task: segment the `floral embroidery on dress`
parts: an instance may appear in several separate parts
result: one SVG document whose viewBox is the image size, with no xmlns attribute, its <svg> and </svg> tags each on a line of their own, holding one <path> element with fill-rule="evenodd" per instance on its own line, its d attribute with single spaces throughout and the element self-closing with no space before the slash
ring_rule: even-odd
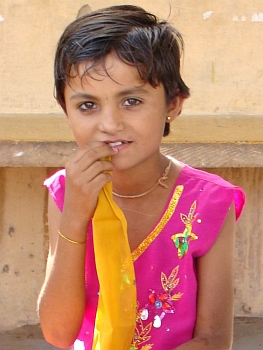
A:
<svg viewBox="0 0 263 350">
<path fill-rule="evenodd" d="M 180 213 L 180 217 L 182 221 L 185 225 L 185 228 L 183 232 L 172 235 L 171 238 L 174 242 L 175 245 L 178 250 L 178 256 L 181 260 L 184 256 L 188 251 L 190 241 L 199 239 L 198 238 L 198 236 L 193 233 L 192 230 L 192 226 L 194 221 L 198 214 L 198 213 L 194 214 L 194 213 L 196 209 L 196 201 L 194 201 L 190 208 L 188 215 Z"/>
<path fill-rule="evenodd" d="M 144 318 L 141 318 L 141 311 L 138 311 L 139 305 L 138 301 L 137 303 L 136 323 L 136 326 L 133 341 L 131 345 L 130 350 L 139 350 L 138 346 L 148 341 L 151 337 L 149 334 L 152 328 L 152 322 L 148 323 L 145 327 L 142 322 Z M 144 349 L 151 349 L 153 345 L 154 344 L 149 344 L 142 347 L 141 350 Z"/>
<path fill-rule="evenodd" d="M 139 310 L 139 304 L 137 301 L 136 325 L 135 332 L 132 344 L 130 350 L 138 350 L 141 345 L 149 341 L 151 337 L 150 333 L 152 329 L 152 327 L 156 328 L 160 328 L 162 325 L 162 321 L 167 314 L 174 314 L 175 312 L 174 302 L 179 300 L 182 296 L 184 294 L 179 292 L 174 294 L 173 295 L 173 291 L 177 286 L 181 278 L 177 278 L 178 273 L 179 269 L 179 265 L 173 269 L 171 273 L 168 278 L 162 271 L 161 275 L 161 279 L 162 291 L 158 292 L 152 289 L 149 290 L 148 302 L 143 308 Z M 146 344 L 141 347 L 141 350 L 149 350 L 153 348 L 153 344 Z M 149 322 L 150 319 L 153 320 Z"/>
</svg>

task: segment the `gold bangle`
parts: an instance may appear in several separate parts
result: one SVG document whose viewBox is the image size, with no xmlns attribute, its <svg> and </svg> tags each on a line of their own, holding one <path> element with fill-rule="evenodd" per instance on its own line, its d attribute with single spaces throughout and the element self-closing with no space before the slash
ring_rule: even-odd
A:
<svg viewBox="0 0 263 350">
<path fill-rule="evenodd" d="M 69 242 L 74 244 L 78 244 L 81 245 L 86 243 L 86 239 L 84 242 L 80 242 L 73 240 L 72 240 L 65 236 L 58 230 L 58 234 L 63 238 Z"/>
</svg>

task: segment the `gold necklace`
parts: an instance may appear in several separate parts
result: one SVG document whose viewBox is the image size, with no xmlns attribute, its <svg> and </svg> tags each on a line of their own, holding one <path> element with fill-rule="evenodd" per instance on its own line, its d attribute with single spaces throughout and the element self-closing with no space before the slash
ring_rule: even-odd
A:
<svg viewBox="0 0 263 350">
<path fill-rule="evenodd" d="M 117 193 L 113 191 L 113 194 L 118 197 L 122 198 L 126 198 L 130 199 L 134 198 L 138 198 L 146 195 L 152 191 L 159 185 L 160 185 L 166 189 L 169 187 L 163 182 L 163 181 L 167 179 L 171 167 L 172 161 L 173 160 L 170 160 L 168 165 L 165 169 L 162 175 L 154 186 L 148 190 L 140 194 L 134 195 L 122 195 Z"/>
</svg>

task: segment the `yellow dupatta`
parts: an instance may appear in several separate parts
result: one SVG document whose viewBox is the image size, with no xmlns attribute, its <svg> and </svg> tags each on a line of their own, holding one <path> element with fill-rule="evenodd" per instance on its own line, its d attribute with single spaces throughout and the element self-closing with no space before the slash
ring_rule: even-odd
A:
<svg viewBox="0 0 263 350">
<path fill-rule="evenodd" d="M 100 286 L 99 299 L 96 317 L 92 350 L 125 350 L 130 348 L 135 328 L 136 308 L 136 294 L 135 277 L 132 259 L 127 236 L 127 223 L 123 213 L 113 200 L 112 195 L 112 183 L 107 183 L 100 192 L 98 200 L 98 204 L 93 219 L 93 233 L 96 267 Z"/>
</svg>

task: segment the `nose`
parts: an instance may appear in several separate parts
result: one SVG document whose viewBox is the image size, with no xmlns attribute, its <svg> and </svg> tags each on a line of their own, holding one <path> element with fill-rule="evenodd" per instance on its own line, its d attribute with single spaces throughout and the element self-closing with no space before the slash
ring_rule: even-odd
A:
<svg viewBox="0 0 263 350">
<path fill-rule="evenodd" d="M 124 126 L 124 122 L 121 113 L 118 109 L 110 109 L 108 108 L 103 111 L 102 111 L 99 122 L 99 130 L 102 132 L 110 134 L 114 134 L 119 131 L 123 130 Z"/>
</svg>

